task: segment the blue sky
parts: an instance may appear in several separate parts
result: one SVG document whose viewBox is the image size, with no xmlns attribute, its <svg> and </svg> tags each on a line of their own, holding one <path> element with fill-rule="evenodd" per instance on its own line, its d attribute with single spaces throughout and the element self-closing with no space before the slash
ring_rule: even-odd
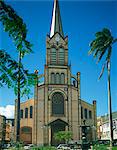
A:
<svg viewBox="0 0 117 150">
<path fill-rule="evenodd" d="M 59 1 L 61 13 L 64 35 L 68 35 L 69 58 L 69 62 L 71 62 L 72 68 L 72 73 L 75 74 L 79 71 L 81 72 L 81 98 L 92 104 L 92 100 L 97 100 L 97 115 L 103 115 L 108 113 L 107 94 L 107 74 L 106 69 L 102 78 L 99 82 L 97 77 L 99 76 L 104 59 L 97 65 L 95 61 L 92 56 L 88 56 L 89 44 L 95 37 L 94 34 L 98 31 L 102 30 L 105 26 L 111 30 L 113 36 L 117 37 L 117 1 L 70 1 L 64 0 L 66 1 Z M 49 34 L 52 14 L 53 1 L 27 1 L 29 0 L 21 1 L 17 0 L 7 1 L 8 5 L 9 4 L 15 9 L 19 16 L 21 16 L 26 24 L 28 29 L 28 40 L 34 45 L 33 48 L 34 53 L 26 56 L 23 60 L 23 65 L 31 71 L 29 72 L 34 72 L 35 69 L 38 69 L 40 73 L 44 72 L 45 57 L 46 51 L 46 35 Z M 111 76 L 112 100 L 112 107 L 113 111 L 117 111 L 117 49 L 117 44 L 113 46 Z M 17 55 L 15 46 L 13 44 L 12 40 L 9 38 L 7 33 L 3 32 L 3 27 L 0 23 L 0 38 L 2 38 L 2 41 L 0 41 L 0 48 L 7 50 L 11 56 L 15 59 L 17 59 Z M 5 107 L 8 105 L 14 105 L 14 99 L 16 99 L 12 89 L 8 89 L 5 87 L 0 90 L 0 107 Z M 22 100 L 26 100 L 25 96 Z M 34 96 L 32 95 L 30 98 Z"/>
</svg>

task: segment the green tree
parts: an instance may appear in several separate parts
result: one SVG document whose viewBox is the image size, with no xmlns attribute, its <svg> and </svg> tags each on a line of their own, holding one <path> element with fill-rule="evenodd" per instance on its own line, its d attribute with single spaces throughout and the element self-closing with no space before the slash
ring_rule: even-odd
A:
<svg viewBox="0 0 117 150">
<path fill-rule="evenodd" d="M 9 36 L 10 36 L 14 43 L 16 47 L 17 52 L 19 53 L 20 59 L 24 57 L 27 53 L 28 54 L 32 52 L 32 44 L 26 39 L 27 33 L 26 25 L 23 21 L 16 13 L 12 7 L 6 4 L 5 3 L 4 1 L 0 1 L 0 21 L 2 22 L 4 29 L 5 32 L 7 32 Z M 9 87 L 14 87 L 15 91 L 16 94 L 17 89 L 15 85 L 17 85 L 17 77 L 19 73 L 18 69 L 18 65 L 20 66 L 21 72 L 20 81 L 21 79 L 21 88 L 28 84 L 28 80 L 27 79 L 25 80 L 28 76 L 30 76 L 27 70 L 24 69 L 22 64 L 21 63 L 21 62 L 19 63 L 12 58 L 4 49 L 0 50 L 0 85 L 1 87 L 5 85 L 6 85 Z M 3 79 L 1 76 L 7 76 L 7 77 Z"/>
<path fill-rule="evenodd" d="M 19 57 L 18 62 L 13 59 L 12 58 L 4 49 L 0 50 L 0 87 L 6 85 L 10 88 L 14 88 L 15 94 L 17 94 L 18 98 L 17 97 L 18 101 L 17 108 L 18 106 L 17 117 L 17 139 L 19 142 L 20 121 L 20 101 L 21 93 L 24 94 L 29 94 L 30 90 L 30 86 L 35 84 L 34 83 L 35 79 L 35 75 L 28 72 L 28 70 L 25 70 L 21 62 L 21 59 L 27 54 L 31 53 L 32 51 L 32 45 L 27 39 L 27 33 L 26 24 L 24 23 L 22 18 L 18 16 L 14 9 L 9 5 L 8 5 L 3 1 L 1 0 L 0 3 L 0 21 L 2 22 L 5 32 L 7 32 L 13 41 L 16 47 L 18 54 Z"/>
<path fill-rule="evenodd" d="M 72 132 L 70 131 L 60 131 L 56 133 L 55 132 L 54 138 L 55 136 L 55 139 L 61 142 L 62 141 L 66 141 L 67 144 L 71 138 L 72 140 Z"/>
<path fill-rule="evenodd" d="M 97 63 L 102 59 L 103 56 L 107 57 L 105 59 L 105 61 L 103 65 L 101 73 L 99 77 L 99 79 L 101 78 L 104 72 L 105 66 L 107 67 L 107 71 L 108 81 L 107 79 L 108 85 L 108 100 L 109 116 L 110 132 L 110 146 L 112 146 L 113 138 L 112 120 L 112 114 L 111 97 L 111 89 L 110 78 L 111 62 L 112 47 L 115 42 L 117 42 L 117 38 L 116 40 L 111 34 L 110 30 L 106 28 L 105 28 L 101 31 L 96 33 L 95 35 L 95 39 L 91 42 L 90 47 L 90 51 L 87 53 L 92 54 L 93 54 L 94 58 L 98 58 Z"/>
</svg>

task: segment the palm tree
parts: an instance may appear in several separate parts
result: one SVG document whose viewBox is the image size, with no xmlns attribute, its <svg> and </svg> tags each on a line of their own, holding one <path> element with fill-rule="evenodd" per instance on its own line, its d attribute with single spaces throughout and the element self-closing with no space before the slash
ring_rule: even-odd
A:
<svg viewBox="0 0 117 150">
<path fill-rule="evenodd" d="M 106 28 L 104 28 L 101 32 L 97 32 L 95 35 L 95 39 L 91 42 L 90 47 L 89 54 L 93 54 L 94 58 L 97 58 L 98 59 L 97 63 L 98 62 L 103 58 L 101 57 L 106 56 L 105 61 L 103 65 L 101 73 L 99 77 L 99 79 L 101 78 L 104 72 L 105 66 L 107 67 L 108 83 L 108 104 L 109 118 L 110 134 L 110 145 L 112 148 L 113 140 L 113 131 L 112 114 L 111 97 L 111 89 L 110 78 L 111 62 L 112 47 L 115 42 L 117 42 L 117 38 L 116 40 L 111 34 L 110 30 Z"/>
</svg>

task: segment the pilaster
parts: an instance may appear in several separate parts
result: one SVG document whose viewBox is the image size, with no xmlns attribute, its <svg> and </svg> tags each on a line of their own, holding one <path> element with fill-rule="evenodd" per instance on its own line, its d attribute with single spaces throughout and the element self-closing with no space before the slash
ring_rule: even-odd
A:
<svg viewBox="0 0 117 150">
<path fill-rule="evenodd" d="M 78 113 L 78 122 L 79 134 L 78 139 L 81 140 L 81 135 L 82 137 L 81 133 L 82 135 L 81 131 L 82 132 L 80 127 L 81 125 L 81 90 L 80 79 L 80 75 L 81 75 L 79 71 L 77 74 L 77 85 L 78 99 L 78 110 L 79 108 Z"/>
<path fill-rule="evenodd" d="M 33 125 L 32 138 L 32 142 L 33 144 L 37 144 L 37 119 L 38 115 L 37 111 L 38 103 L 38 72 L 36 69 L 35 73 L 36 77 L 35 81 L 36 79 L 36 84 L 34 90 L 34 108 L 33 119 L 34 117 Z"/>
</svg>

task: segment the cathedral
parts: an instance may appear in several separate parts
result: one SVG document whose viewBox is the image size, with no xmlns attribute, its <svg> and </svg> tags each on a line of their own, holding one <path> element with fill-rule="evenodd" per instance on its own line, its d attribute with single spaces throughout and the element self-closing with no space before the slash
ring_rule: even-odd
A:
<svg viewBox="0 0 117 150">
<path fill-rule="evenodd" d="M 76 142 L 82 139 L 82 127 L 85 121 L 85 125 L 89 126 L 87 137 L 88 140 L 96 140 L 96 102 L 95 100 L 90 104 L 81 99 L 80 91 L 81 93 L 80 83 L 80 79 L 81 73 L 79 72 L 75 75 L 72 74 L 71 69 L 71 65 L 68 64 L 68 36 L 65 36 L 63 30 L 62 21 L 60 13 L 59 3 L 58 0 L 54 0 L 52 19 L 51 23 L 50 32 L 48 36 L 47 34 L 46 41 L 46 63 L 44 69 L 44 74 L 40 75 L 39 80 L 41 76 L 45 79 L 43 84 L 37 84 L 35 87 L 34 99 L 28 100 L 20 105 L 21 109 L 20 132 L 20 139 L 26 143 L 31 143 L 39 145 L 56 145 L 58 144 L 54 137 L 54 134 L 59 131 L 71 131 L 73 135 L 72 136 L 72 141 Z M 15 107 L 15 121 L 17 120 L 16 117 L 17 104 Z M 38 70 L 34 72 L 38 75 Z"/>
</svg>

